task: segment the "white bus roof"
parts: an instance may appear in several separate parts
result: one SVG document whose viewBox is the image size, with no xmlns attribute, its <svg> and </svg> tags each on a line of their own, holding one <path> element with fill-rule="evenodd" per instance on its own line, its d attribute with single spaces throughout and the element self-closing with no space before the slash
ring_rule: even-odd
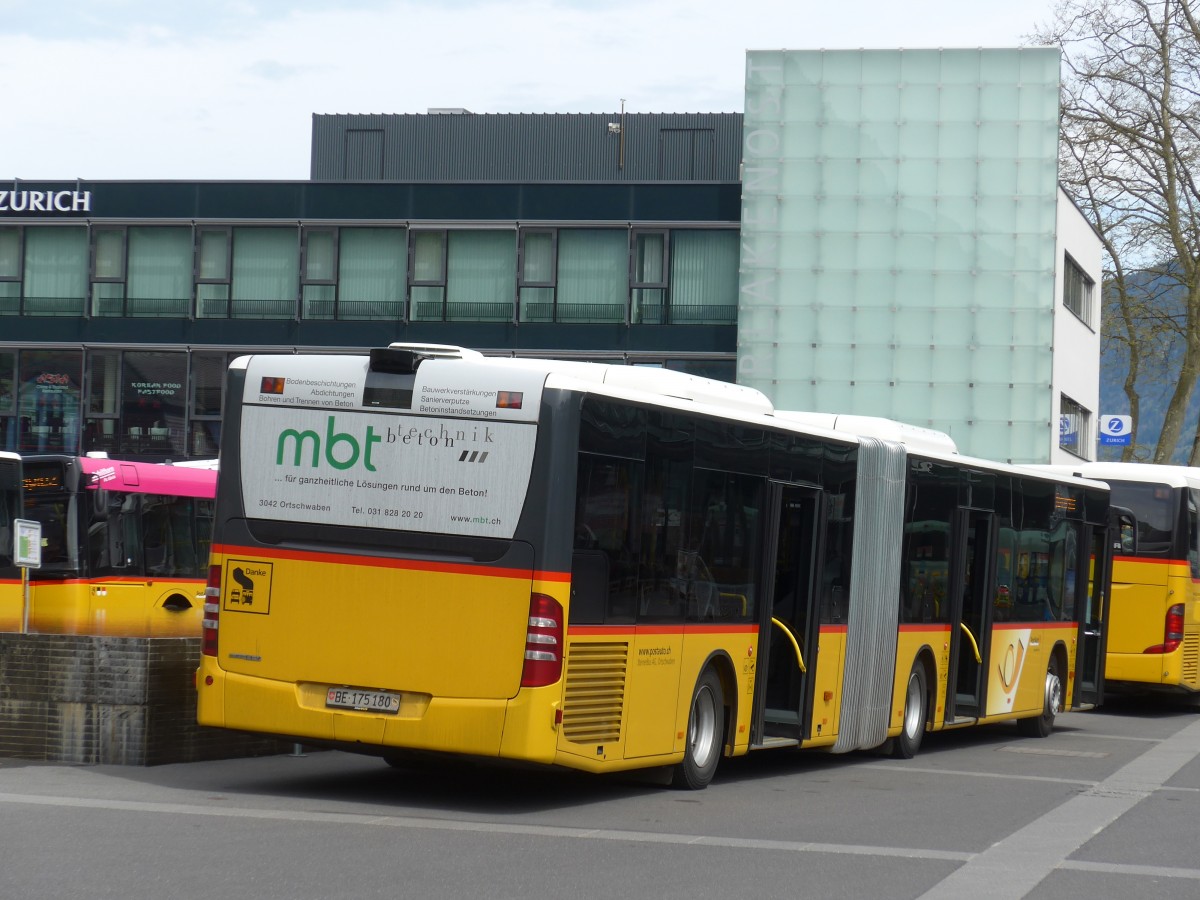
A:
<svg viewBox="0 0 1200 900">
<path fill-rule="evenodd" d="M 1128 462 L 1082 462 L 1068 465 L 1058 464 L 1037 467 L 1058 473 L 1072 474 L 1089 479 L 1146 482 L 1165 484 L 1175 487 L 1187 487 L 1200 489 L 1200 468 L 1183 466 Z"/>
</svg>

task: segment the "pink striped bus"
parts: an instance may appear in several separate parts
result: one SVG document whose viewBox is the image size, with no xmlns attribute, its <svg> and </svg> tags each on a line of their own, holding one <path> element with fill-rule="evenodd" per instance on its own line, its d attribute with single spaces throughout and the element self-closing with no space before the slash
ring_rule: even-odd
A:
<svg viewBox="0 0 1200 900">
<path fill-rule="evenodd" d="M 23 457 L 21 517 L 42 523 L 41 567 L 29 571 L 28 628 L 32 632 L 149 636 L 199 636 L 217 476 L 215 464 L 206 467 L 132 462 L 93 456 L 30 455 Z M 0 568 L 0 630 L 19 631 L 24 627 L 24 605 L 19 570 Z"/>
</svg>

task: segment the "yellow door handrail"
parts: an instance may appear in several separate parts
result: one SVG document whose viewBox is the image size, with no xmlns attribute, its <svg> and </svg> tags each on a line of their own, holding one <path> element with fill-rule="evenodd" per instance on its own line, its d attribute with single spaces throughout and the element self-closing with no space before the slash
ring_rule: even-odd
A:
<svg viewBox="0 0 1200 900">
<path fill-rule="evenodd" d="M 772 617 L 771 622 L 781 629 L 792 645 L 795 653 L 800 671 L 806 674 L 807 670 L 802 655 L 801 649 L 794 635 L 784 622 L 777 618 Z"/>
<path fill-rule="evenodd" d="M 982 664 L 982 660 L 977 641 L 970 630 L 965 623 L 960 623 L 960 627 L 967 637 L 973 649 L 975 659 L 978 664 Z"/>
</svg>

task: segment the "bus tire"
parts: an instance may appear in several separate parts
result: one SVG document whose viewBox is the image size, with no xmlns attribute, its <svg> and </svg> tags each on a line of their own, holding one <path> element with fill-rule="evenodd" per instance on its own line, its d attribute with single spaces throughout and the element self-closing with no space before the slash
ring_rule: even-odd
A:
<svg viewBox="0 0 1200 900">
<path fill-rule="evenodd" d="M 1031 737 L 1047 737 L 1052 733 L 1056 715 L 1063 710 L 1063 686 L 1059 670 L 1059 663 L 1057 655 L 1052 655 L 1046 671 L 1043 711 L 1037 717 L 1019 719 L 1017 723 L 1019 734 Z"/>
<path fill-rule="evenodd" d="M 700 676 L 694 689 L 690 706 L 683 761 L 674 767 L 672 775 L 672 785 L 678 788 L 697 790 L 705 788 L 712 780 L 722 753 L 724 722 L 723 692 L 720 679 L 711 667 L 707 667 Z"/>
<path fill-rule="evenodd" d="M 910 759 L 915 756 L 921 745 L 927 721 L 928 709 L 928 700 L 925 669 L 922 663 L 918 660 L 914 664 L 907 681 L 901 731 L 892 741 L 891 754 L 895 759 Z"/>
</svg>

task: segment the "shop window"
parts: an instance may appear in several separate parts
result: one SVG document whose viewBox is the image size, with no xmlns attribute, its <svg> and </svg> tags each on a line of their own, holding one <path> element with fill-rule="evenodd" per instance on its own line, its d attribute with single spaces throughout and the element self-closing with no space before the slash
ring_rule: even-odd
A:
<svg viewBox="0 0 1200 900">
<path fill-rule="evenodd" d="M 229 358 L 225 353 L 192 353 L 191 364 L 191 387 L 192 391 L 190 427 L 187 449 L 192 457 L 214 457 L 218 456 L 223 402 L 223 391 Z"/>
<path fill-rule="evenodd" d="M 0 350 L 0 448 L 9 451 L 18 450 L 17 431 L 16 402 L 17 384 L 16 371 L 17 351 Z"/>
<path fill-rule="evenodd" d="M 125 352 L 123 356 L 120 452 L 138 455 L 184 456 L 185 416 L 185 386 L 187 382 L 186 354 L 176 352 Z"/>
<path fill-rule="evenodd" d="M 65 350 L 36 351 L 24 350 L 19 353 L 20 379 L 17 406 L 17 447 L 24 452 L 76 452 L 79 444 L 82 352 Z"/>
<path fill-rule="evenodd" d="M 120 375 L 120 352 L 94 350 L 89 352 L 87 359 L 87 387 L 86 422 L 83 438 L 84 452 L 99 451 L 111 453 L 117 451 L 120 445 L 118 430 L 121 392 Z"/>
</svg>

